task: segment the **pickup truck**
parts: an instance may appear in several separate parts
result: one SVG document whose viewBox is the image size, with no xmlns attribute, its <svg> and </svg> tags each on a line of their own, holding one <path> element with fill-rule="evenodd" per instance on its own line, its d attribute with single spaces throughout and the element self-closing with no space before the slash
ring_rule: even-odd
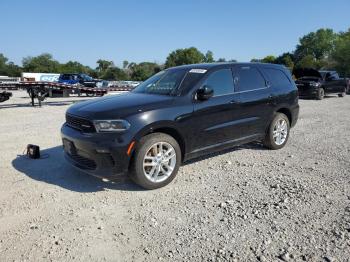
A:
<svg viewBox="0 0 350 262">
<path fill-rule="evenodd" d="M 311 68 L 297 68 L 292 71 L 294 77 L 297 78 L 295 82 L 298 88 L 298 92 L 300 97 L 315 98 L 319 100 L 323 99 L 325 95 L 332 94 L 338 94 L 339 97 L 344 97 L 349 90 L 349 86 L 350 82 L 348 78 L 340 78 L 336 71 L 330 71 L 318 70 Z"/>
<path fill-rule="evenodd" d="M 108 82 L 103 80 L 97 79 L 95 79 L 85 74 L 80 74 L 74 73 L 76 74 L 62 74 L 59 76 L 58 83 L 71 84 L 79 84 L 86 87 L 95 88 L 108 87 Z M 88 97 L 89 96 L 94 95 L 94 93 L 89 91 L 84 91 Z"/>
</svg>

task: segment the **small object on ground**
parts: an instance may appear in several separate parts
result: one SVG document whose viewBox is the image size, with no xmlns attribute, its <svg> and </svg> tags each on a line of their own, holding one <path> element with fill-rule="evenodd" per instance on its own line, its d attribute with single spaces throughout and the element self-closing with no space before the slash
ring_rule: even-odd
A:
<svg viewBox="0 0 350 262">
<path fill-rule="evenodd" d="M 26 153 L 29 158 L 34 159 L 39 159 L 40 157 L 40 147 L 36 145 L 28 144 L 27 147 L 27 153 Z"/>
</svg>

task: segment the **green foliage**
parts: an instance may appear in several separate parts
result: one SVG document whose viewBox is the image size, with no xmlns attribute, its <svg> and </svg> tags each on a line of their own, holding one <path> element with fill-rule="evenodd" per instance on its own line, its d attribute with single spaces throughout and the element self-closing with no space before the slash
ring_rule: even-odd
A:
<svg viewBox="0 0 350 262">
<path fill-rule="evenodd" d="M 93 71 L 90 67 L 82 65 L 82 64 L 76 61 L 70 61 L 64 64 L 60 64 L 59 69 L 59 73 L 83 73 L 90 74 L 92 70 Z"/>
<path fill-rule="evenodd" d="M 318 63 L 323 60 L 327 60 L 333 51 L 334 51 L 335 43 L 337 39 L 337 34 L 331 29 L 320 29 L 315 32 L 312 32 L 300 38 L 299 43 L 296 48 L 295 53 L 294 52 L 297 65 L 304 67 L 307 65 L 312 65 L 315 67 L 322 67 L 323 63 Z M 315 60 L 314 64 L 311 60 Z"/>
<path fill-rule="evenodd" d="M 224 58 L 220 58 L 215 62 L 226 62 L 226 59 Z"/>
<path fill-rule="evenodd" d="M 333 61 L 334 59 L 335 67 L 340 74 L 344 76 L 350 76 L 350 29 L 348 29 L 348 31 L 344 33 L 340 33 L 340 34 L 335 44 L 335 48 L 332 56 Z"/>
<path fill-rule="evenodd" d="M 267 56 L 260 61 L 263 63 L 275 63 L 276 59 L 276 57 L 272 55 L 269 55 Z"/>
<path fill-rule="evenodd" d="M 179 49 L 178 49 L 170 53 L 166 59 L 165 67 L 167 68 L 181 65 L 190 64 L 195 64 L 199 63 L 206 62 L 206 56 L 202 53 L 196 48 L 194 47 L 189 47 L 191 48 Z M 211 54 L 209 53 L 210 51 L 207 52 L 209 60 Z"/>
<path fill-rule="evenodd" d="M 161 69 L 159 65 L 155 63 L 147 62 L 142 62 L 144 63 L 136 64 L 134 63 L 129 67 L 131 71 L 131 79 L 137 81 L 143 81 L 145 80 L 154 74 L 160 71 L 161 71 Z"/>
<path fill-rule="evenodd" d="M 207 63 L 211 63 L 215 61 L 213 56 L 213 52 L 208 50 L 206 54 L 205 55 L 205 62 Z"/>
<path fill-rule="evenodd" d="M 35 57 L 27 57 L 23 59 L 22 63 L 24 72 L 45 73 L 59 73 L 59 67 L 60 65 L 58 61 L 54 60 L 51 54 L 45 53 Z"/>
<path fill-rule="evenodd" d="M 291 53 L 283 53 L 283 54 L 279 56 L 276 58 L 274 63 L 278 64 L 282 64 L 289 68 L 291 70 L 293 70 L 294 66 L 294 55 Z"/>
<path fill-rule="evenodd" d="M 103 74 L 108 68 L 113 67 L 114 67 L 114 65 L 113 61 L 110 61 L 99 59 L 97 62 L 98 65 L 96 69 L 99 73 Z"/>
<path fill-rule="evenodd" d="M 6 58 L 1 52 L 0 55 L 0 75 L 3 75 L 13 77 L 19 77 L 21 73 L 21 68 L 13 63 L 14 62 L 8 62 L 8 58 Z"/>
<path fill-rule="evenodd" d="M 124 70 L 117 67 L 109 67 L 108 69 L 104 71 L 102 75 L 100 75 L 101 80 L 102 79 L 109 80 L 128 80 L 128 78 L 129 78 L 127 74 Z"/>
</svg>

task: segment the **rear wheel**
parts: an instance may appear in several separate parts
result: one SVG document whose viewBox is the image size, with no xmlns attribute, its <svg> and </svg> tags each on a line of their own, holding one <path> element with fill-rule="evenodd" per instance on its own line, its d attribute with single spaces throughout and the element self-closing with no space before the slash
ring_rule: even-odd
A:
<svg viewBox="0 0 350 262">
<path fill-rule="evenodd" d="M 264 140 L 263 143 L 265 147 L 275 150 L 284 147 L 287 142 L 289 137 L 290 125 L 288 117 L 285 114 L 281 113 L 276 113 L 269 127 Z"/>
<path fill-rule="evenodd" d="M 325 93 L 323 88 L 319 88 L 317 94 L 316 98 L 318 99 L 316 100 L 322 100 L 324 97 Z"/>
<path fill-rule="evenodd" d="M 170 183 L 175 177 L 178 171 L 181 161 L 181 150 L 176 140 L 171 136 L 161 133 L 153 133 L 142 138 L 135 148 L 135 153 L 131 167 L 131 178 L 140 186 L 147 189 L 154 189 L 162 187 Z"/>
</svg>

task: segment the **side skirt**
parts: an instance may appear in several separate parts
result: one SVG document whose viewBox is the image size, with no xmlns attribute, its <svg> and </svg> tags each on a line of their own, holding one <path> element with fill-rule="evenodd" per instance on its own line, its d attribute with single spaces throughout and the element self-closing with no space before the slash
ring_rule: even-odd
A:
<svg viewBox="0 0 350 262">
<path fill-rule="evenodd" d="M 232 147 L 237 146 L 255 141 L 258 141 L 264 139 L 265 135 L 263 134 L 252 134 L 254 135 L 247 136 L 240 138 L 232 140 L 230 140 L 220 143 L 208 146 L 194 150 L 191 152 L 186 154 L 184 158 L 184 162 L 185 161 L 205 155 L 213 153 L 227 149 Z"/>
</svg>

